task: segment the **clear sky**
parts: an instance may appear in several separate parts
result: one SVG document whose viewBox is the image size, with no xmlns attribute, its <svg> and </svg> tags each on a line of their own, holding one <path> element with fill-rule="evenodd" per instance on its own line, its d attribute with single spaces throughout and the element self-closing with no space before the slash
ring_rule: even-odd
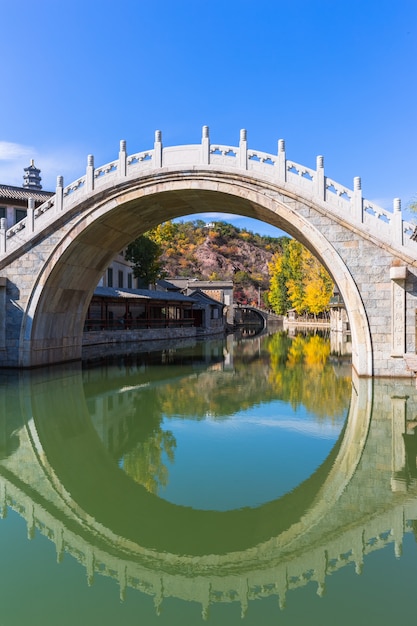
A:
<svg viewBox="0 0 417 626">
<path fill-rule="evenodd" d="M 20 0 L 2 0 L 0 7 L 1 38 L 0 159 L 0 183 L 22 185 L 23 169 L 32 157 L 41 169 L 44 189 L 54 189 L 57 175 L 63 175 L 65 185 L 84 174 L 88 154 L 94 154 L 96 166 L 117 158 L 120 138 L 126 140 L 129 154 L 153 147 L 155 129 L 161 130 L 164 145 L 200 143 L 202 125 L 209 125 L 211 141 L 237 146 L 241 127 L 248 130 L 248 147 L 276 154 L 278 139 L 285 138 L 287 157 L 315 169 L 316 155 L 324 155 L 326 175 L 352 189 L 354 176 L 362 176 L 363 196 L 391 210 L 393 197 L 401 197 L 403 208 L 417 196 L 417 0 L 118 0 L 40 0 L 29 4 Z"/>
</svg>

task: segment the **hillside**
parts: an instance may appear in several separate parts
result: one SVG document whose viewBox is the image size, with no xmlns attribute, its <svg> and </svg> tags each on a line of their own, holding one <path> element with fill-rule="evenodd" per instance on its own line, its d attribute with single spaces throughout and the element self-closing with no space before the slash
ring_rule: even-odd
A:
<svg viewBox="0 0 417 626">
<path fill-rule="evenodd" d="M 243 303 L 258 303 L 259 294 L 262 302 L 263 295 L 269 288 L 269 280 L 268 263 L 275 252 L 282 250 L 282 238 L 265 237 L 223 222 L 214 222 L 210 224 L 199 221 L 173 223 L 169 222 L 160 225 L 149 234 L 162 248 L 161 262 L 164 276 L 168 279 L 178 277 L 191 277 L 214 280 L 233 280 L 235 285 L 235 301 Z"/>
</svg>

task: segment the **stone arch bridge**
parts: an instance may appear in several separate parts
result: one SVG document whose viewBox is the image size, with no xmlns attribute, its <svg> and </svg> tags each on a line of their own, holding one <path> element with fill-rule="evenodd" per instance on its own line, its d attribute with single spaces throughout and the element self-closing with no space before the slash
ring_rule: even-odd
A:
<svg viewBox="0 0 417 626">
<path fill-rule="evenodd" d="M 248 149 L 246 131 L 241 131 L 239 145 L 234 147 L 211 143 L 206 125 L 199 144 L 163 147 L 160 130 L 156 132 L 153 149 L 128 155 L 125 141 L 121 141 L 118 159 L 101 167 L 95 167 L 93 156 L 89 156 L 85 175 L 64 188 L 62 177 L 58 177 L 55 195 L 37 209 L 30 200 L 26 218 L 7 231 L 4 220 L 0 225 L 0 366 L 25 368 L 81 359 L 82 331 L 88 304 L 99 279 L 116 254 L 134 238 L 163 221 L 187 215 L 211 211 L 237 214 L 261 220 L 285 231 L 305 245 L 325 266 L 338 286 L 347 309 L 352 333 L 353 368 L 361 376 L 408 376 L 407 355 L 416 353 L 417 244 L 412 238 L 413 226 L 403 221 L 399 199 L 395 199 L 392 213 L 362 198 L 360 179 L 355 177 L 352 190 L 325 176 L 323 157 L 318 156 L 316 170 L 286 159 L 284 140 L 279 140 L 277 155 Z"/>
<path fill-rule="evenodd" d="M 262 329 L 266 328 L 268 322 L 269 316 L 268 312 L 251 305 L 234 305 L 234 321 L 235 325 L 246 324 L 252 324 L 260 325 Z"/>
</svg>

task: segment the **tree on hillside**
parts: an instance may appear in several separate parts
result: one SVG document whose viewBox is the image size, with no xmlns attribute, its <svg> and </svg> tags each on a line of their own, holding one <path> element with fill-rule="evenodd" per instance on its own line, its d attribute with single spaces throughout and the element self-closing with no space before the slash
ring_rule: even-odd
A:
<svg viewBox="0 0 417 626">
<path fill-rule="evenodd" d="M 306 313 L 307 314 L 317 315 L 327 310 L 333 291 L 333 282 L 327 271 L 313 255 L 301 244 L 295 240 L 289 240 L 282 253 L 276 253 L 269 264 L 270 280 L 270 289 L 268 295 L 269 304 L 277 314 L 285 314 L 290 308 L 294 308 L 299 315 Z"/>
<path fill-rule="evenodd" d="M 289 241 L 288 237 L 265 237 L 220 221 L 207 224 L 202 220 L 184 221 L 168 220 L 151 229 L 129 247 L 127 259 L 132 261 L 136 266 L 135 274 L 144 285 L 161 277 L 161 266 L 164 271 L 164 277 L 177 277 L 181 276 L 215 280 L 234 280 L 236 302 L 258 304 L 259 300 L 266 305 L 265 295 L 269 287 L 269 278 L 266 267 L 273 254 L 282 251 Z M 149 249 L 154 243 L 157 247 L 153 251 Z M 154 259 L 157 267 L 152 267 Z"/>
<path fill-rule="evenodd" d="M 153 283 L 162 276 L 160 258 L 162 250 L 160 245 L 145 235 L 142 235 L 129 244 L 126 250 L 125 259 L 133 263 L 133 274 L 138 279 L 140 286 L 145 287 Z"/>
<path fill-rule="evenodd" d="M 283 245 L 282 251 L 275 253 L 271 261 L 268 265 L 270 278 L 270 287 L 267 296 L 269 306 L 279 315 L 284 315 L 292 307 L 286 283 L 290 276 L 287 256 L 285 252 L 288 242 L 287 243 Z"/>
<path fill-rule="evenodd" d="M 416 196 L 411 200 L 409 202 L 407 208 L 412 212 L 415 214 L 417 213 L 417 198 Z"/>
</svg>

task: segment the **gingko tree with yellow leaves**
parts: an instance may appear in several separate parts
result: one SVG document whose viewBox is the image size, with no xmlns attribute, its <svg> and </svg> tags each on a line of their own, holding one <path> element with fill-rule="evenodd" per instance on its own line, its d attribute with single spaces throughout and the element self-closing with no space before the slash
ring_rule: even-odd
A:
<svg viewBox="0 0 417 626">
<path fill-rule="evenodd" d="M 333 292 L 334 284 L 329 274 L 320 262 L 300 243 L 293 239 L 288 239 L 282 251 L 275 254 L 269 264 L 270 284 L 268 295 L 268 303 L 276 313 L 281 315 L 286 314 L 289 309 L 294 309 L 298 315 L 311 315 L 316 316 L 327 311 Z"/>
</svg>

